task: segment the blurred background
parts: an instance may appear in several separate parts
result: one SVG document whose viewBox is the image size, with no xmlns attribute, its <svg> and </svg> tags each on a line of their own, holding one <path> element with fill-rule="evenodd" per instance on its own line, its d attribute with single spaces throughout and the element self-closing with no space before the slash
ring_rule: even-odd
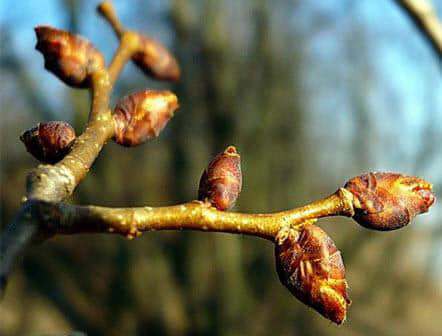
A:
<svg viewBox="0 0 442 336">
<path fill-rule="evenodd" d="M 211 158 L 230 144 L 236 145 L 242 156 L 244 187 L 235 212 L 271 212 L 291 208 L 330 194 L 351 177 L 372 170 L 394 171 L 423 177 L 433 183 L 441 200 L 442 81 L 440 64 L 429 45 L 393 1 L 208 0 L 184 1 L 113 1 L 122 22 L 132 29 L 146 32 L 172 49 L 183 69 L 182 81 L 173 85 L 151 81 L 129 63 L 114 90 L 113 103 L 121 96 L 144 88 L 168 88 L 177 93 L 182 106 L 160 137 L 138 148 L 127 149 L 110 142 L 72 198 L 74 203 L 110 206 L 163 206 L 195 199 L 200 175 Z M 318 222 L 331 235 L 344 256 L 352 301 L 346 324 L 338 328 L 296 300 L 279 282 L 275 269 L 272 243 L 251 237 L 193 232 L 150 232 L 133 241 L 111 235 L 59 236 L 32 249 L 15 269 L 4 301 L 0 305 L 0 334 L 4 336 L 29 335 L 67 335 L 77 330 L 93 335 L 441 335 L 442 326 L 442 243 L 441 208 L 437 203 L 429 214 L 416 218 L 413 224 L 397 232 L 371 232 L 344 218 Z M 35 49 L 34 25 L 48 24 L 86 36 L 110 59 L 118 44 L 109 26 L 94 13 L 98 1 L 3 0 L 0 5 L 1 195 L 1 224 L 4 228 L 20 204 L 27 172 L 38 164 L 25 150 L 18 138 L 22 131 L 44 120 L 66 120 L 80 132 L 87 119 L 89 100 L 87 91 L 70 89 L 43 68 L 43 58 Z M 432 1 L 442 18 L 442 0 Z"/>
</svg>

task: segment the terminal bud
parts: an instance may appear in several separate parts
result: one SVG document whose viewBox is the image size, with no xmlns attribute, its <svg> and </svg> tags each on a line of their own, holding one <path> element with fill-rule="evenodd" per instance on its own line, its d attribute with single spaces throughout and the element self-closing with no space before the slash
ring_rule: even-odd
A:
<svg viewBox="0 0 442 336">
<path fill-rule="evenodd" d="M 198 195 L 198 199 L 202 201 L 206 200 L 219 210 L 223 211 L 231 209 L 234 205 L 241 191 L 242 183 L 242 177 L 240 163 L 240 156 L 235 147 L 233 146 L 228 146 L 225 151 L 217 155 L 209 164 L 207 168 L 203 173 L 200 180 Z"/>
<path fill-rule="evenodd" d="M 40 123 L 35 127 L 26 131 L 20 136 L 20 140 L 25 144 L 27 151 L 40 161 L 46 163 L 55 164 L 66 156 L 70 151 L 76 137 L 74 129 L 67 123 L 62 121 L 50 121 L 41 123 Z"/>
<path fill-rule="evenodd" d="M 411 219 L 417 215 L 428 211 L 431 205 L 435 202 L 436 198 L 432 190 L 432 185 L 424 180 L 420 178 L 412 176 L 405 176 L 395 173 L 371 172 L 351 179 L 343 186 L 354 195 L 353 204 L 355 212 L 354 219 L 361 225 L 369 229 L 385 231 L 398 229 L 410 223 Z"/>
<path fill-rule="evenodd" d="M 164 91 L 144 90 L 125 97 L 119 101 L 114 110 L 115 133 L 114 140 L 119 144 L 125 146 L 134 146 L 139 145 L 154 137 L 158 136 L 161 131 L 173 115 L 175 110 L 179 107 L 176 95 L 169 91 Z"/>
<path fill-rule="evenodd" d="M 36 49 L 43 54 L 45 61 L 45 68 L 54 74 L 69 86 L 80 88 L 86 88 L 90 87 L 91 74 L 96 70 L 105 67 L 105 61 L 102 55 L 89 41 L 82 37 L 75 34 L 47 26 L 37 26 L 35 30 L 37 37 Z"/>
<path fill-rule="evenodd" d="M 326 318 L 337 324 L 341 324 L 345 321 L 347 308 L 351 303 L 347 290 L 347 285 L 344 264 L 340 253 L 331 238 L 320 228 L 312 224 L 306 224 L 298 230 L 288 227 L 281 229 L 276 238 L 275 254 L 277 271 L 281 282 L 287 287 L 294 296 L 308 306 L 314 309 Z"/>
</svg>

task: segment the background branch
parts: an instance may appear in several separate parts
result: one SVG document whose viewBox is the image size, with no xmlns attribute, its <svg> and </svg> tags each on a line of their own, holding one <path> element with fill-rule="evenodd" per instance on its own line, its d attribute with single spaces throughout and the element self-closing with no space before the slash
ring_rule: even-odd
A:
<svg viewBox="0 0 442 336">
<path fill-rule="evenodd" d="M 425 37 L 429 41 L 431 46 L 434 50 L 440 61 L 442 58 L 442 25 L 438 19 L 434 8 L 429 0 L 396 0 L 396 3 L 405 11 Z"/>
</svg>

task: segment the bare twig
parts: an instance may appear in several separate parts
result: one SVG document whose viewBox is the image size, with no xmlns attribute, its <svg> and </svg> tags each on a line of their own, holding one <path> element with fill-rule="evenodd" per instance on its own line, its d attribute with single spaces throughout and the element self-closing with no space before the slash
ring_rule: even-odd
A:
<svg viewBox="0 0 442 336">
<path fill-rule="evenodd" d="M 80 206 L 61 203 L 52 203 L 40 202 L 36 208 L 38 213 L 36 217 L 47 218 L 41 221 L 42 230 L 48 234 L 73 234 L 90 232 L 101 233 L 115 233 L 123 235 L 129 238 L 133 238 L 145 231 L 170 230 L 197 230 L 201 231 L 233 233 L 257 236 L 273 241 L 276 235 L 283 226 L 295 226 L 303 225 L 306 221 L 323 217 L 341 215 L 352 216 L 353 212 L 352 199 L 352 194 L 340 188 L 335 194 L 302 207 L 286 211 L 268 214 L 255 214 L 235 213 L 219 211 L 209 203 L 200 201 L 194 201 L 178 205 L 165 207 L 111 208 L 92 206 Z"/>
<path fill-rule="evenodd" d="M 116 35 L 119 39 L 122 36 L 125 31 L 125 29 L 116 14 L 112 4 L 110 1 L 102 1 L 97 8 L 98 13 L 104 17 L 108 22 L 110 24 Z"/>
</svg>

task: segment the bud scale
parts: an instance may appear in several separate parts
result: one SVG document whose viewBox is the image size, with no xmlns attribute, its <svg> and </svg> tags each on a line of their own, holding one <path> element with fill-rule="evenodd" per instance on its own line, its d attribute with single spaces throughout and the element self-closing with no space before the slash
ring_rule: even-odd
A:
<svg viewBox="0 0 442 336">
<path fill-rule="evenodd" d="M 242 183 L 242 177 L 240 163 L 240 156 L 235 147 L 233 146 L 228 146 L 224 152 L 219 154 L 209 163 L 208 167 L 203 173 L 200 180 L 198 195 L 198 200 L 206 200 L 208 201 L 219 210 L 223 211 L 231 209 L 234 205 L 241 191 Z"/>
<path fill-rule="evenodd" d="M 62 121 L 50 121 L 48 122 L 39 123 L 37 126 L 26 131 L 20 136 L 20 140 L 25 144 L 27 151 L 40 161 L 47 163 L 54 164 L 60 160 L 69 153 L 76 137 L 74 129 L 67 123 Z"/>
<path fill-rule="evenodd" d="M 91 74 L 96 70 L 105 67 L 105 62 L 102 55 L 89 41 L 82 37 L 75 34 L 47 26 L 37 26 L 35 30 L 37 37 L 36 49 L 40 51 L 43 55 L 45 60 L 45 68 L 53 73 L 69 86 L 80 88 L 86 88 L 90 87 Z"/>
<path fill-rule="evenodd" d="M 351 304 L 347 291 L 347 284 L 345 276 L 345 270 L 341 255 L 331 238 L 320 228 L 311 224 L 306 224 L 299 231 L 293 228 L 284 228 L 277 234 L 275 250 L 277 271 L 281 282 L 288 288 L 293 295 L 305 304 L 313 308 L 325 317 L 338 324 L 345 322 L 347 306 Z"/>
<path fill-rule="evenodd" d="M 164 91 L 144 90 L 125 97 L 119 101 L 114 110 L 115 133 L 114 140 L 119 144 L 125 146 L 134 146 L 139 145 L 154 137 L 157 137 L 162 130 L 173 115 L 174 111 L 178 108 L 178 99 L 171 91 Z"/>
</svg>

